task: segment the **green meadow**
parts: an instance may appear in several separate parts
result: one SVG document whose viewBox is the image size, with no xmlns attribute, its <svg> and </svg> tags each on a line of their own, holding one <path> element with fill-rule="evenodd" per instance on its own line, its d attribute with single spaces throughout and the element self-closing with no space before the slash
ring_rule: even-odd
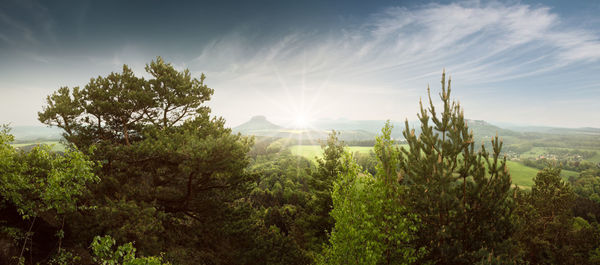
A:
<svg viewBox="0 0 600 265">
<path fill-rule="evenodd" d="M 323 151 L 320 145 L 294 145 L 289 147 L 292 154 L 304 157 L 311 160 L 311 161 L 315 161 L 317 157 L 321 157 Z M 346 149 L 353 153 L 357 152 L 362 153 L 367 153 L 373 149 L 372 147 L 355 146 L 351 146 Z"/>
<path fill-rule="evenodd" d="M 513 184 L 517 185 L 521 187 L 529 188 L 533 183 L 533 179 L 536 175 L 539 170 L 535 168 L 526 166 L 516 161 L 507 161 L 507 165 L 509 169 L 511 176 Z M 561 174 L 564 180 L 568 180 L 568 177 L 572 176 L 576 176 L 580 173 L 574 171 L 562 170 Z"/>
</svg>

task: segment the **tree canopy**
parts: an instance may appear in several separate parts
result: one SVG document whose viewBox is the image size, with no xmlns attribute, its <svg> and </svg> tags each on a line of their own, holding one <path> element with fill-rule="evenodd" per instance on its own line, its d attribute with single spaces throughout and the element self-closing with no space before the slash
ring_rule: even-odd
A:
<svg viewBox="0 0 600 265">
<path fill-rule="evenodd" d="M 91 186 L 91 194 L 87 199 L 97 206 L 97 210 L 78 213 L 80 222 L 72 225 L 80 237 L 87 238 L 108 233 L 120 242 L 137 241 L 137 247 L 142 253 L 155 255 L 166 250 L 173 260 L 182 262 L 201 258 L 217 263 L 233 259 L 232 255 L 243 255 L 243 252 L 231 252 L 227 248 L 238 243 L 230 226 L 244 219 L 244 201 L 255 178 L 247 172 L 248 162 L 247 155 L 253 139 L 232 134 L 224 125 L 224 119 L 210 116 L 210 110 L 204 103 L 211 98 L 213 90 L 204 84 L 205 76 L 194 78 L 188 70 L 179 71 L 159 57 L 145 66 L 150 79 L 136 77 L 128 66 L 123 66 L 122 72 L 94 78 L 83 88 L 61 88 L 47 98 L 47 104 L 39 114 L 40 122 L 64 128 L 66 142 L 82 150 L 94 146 L 98 150 L 89 156 L 101 166 L 94 172 L 103 180 L 97 185 Z M 186 253 L 179 253 L 184 248 Z"/>
</svg>

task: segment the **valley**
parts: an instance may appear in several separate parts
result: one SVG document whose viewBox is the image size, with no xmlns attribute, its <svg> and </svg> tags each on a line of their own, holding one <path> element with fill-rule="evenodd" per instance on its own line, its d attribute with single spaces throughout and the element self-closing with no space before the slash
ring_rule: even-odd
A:
<svg viewBox="0 0 600 265">
<path fill-rule="evenodd" d="M 586 168 L 574 170 L 566 163 L 588 164 L 590 168 L 600 168 L 600 160 L 600 130 L 591 128 L 579 128 L 519 127 L 513 130 L 498 127 L 487 122 L 478 120 L 469 120 L 469 128 L 473 130 L 475 141 L 484 144 L 489 151 L 489 139 L 497 134 L 503 141 L 503 154 L 507 156 L 507 164 L 514 185 L 527 189 L 533 184 L 533 179 L 539 170 L 548 165 L 562 167 L 561 176 L 566 181 L 571 177 L 575 177 Z M 287 151 L 294 155 L 302 157 L 314 162 L 323 155 L 322 145 L 333 128 L 340 134 L 339 138 L 346 143 L 346 150 L 354 154 L 367 155 L 373 151 L 378 124 L 384 125 L 385 121 L 321 120 L 315 122 L 313 127 L 301 129 L 295 128 L 284 128 L 269 121 L 263 116 L 255 116 L 247 122 L 234 128 L 232 131 L 265 139 L 269 139 L 273 142 L 284 147 L 281 151 Z M 399 145 L 408 148 L 404 143 L 402 132 L 404 128 L 404 123 L 392 122 L 395 127 L 392 131 L 392 135 Z M 409 122 L 410 126 L 417 123 Z"/>
</svg>

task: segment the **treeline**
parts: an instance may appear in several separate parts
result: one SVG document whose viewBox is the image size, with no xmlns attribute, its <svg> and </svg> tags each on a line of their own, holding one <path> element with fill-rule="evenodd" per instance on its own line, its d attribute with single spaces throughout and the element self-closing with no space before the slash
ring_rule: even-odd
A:
<svg viewBox="0 0 600 265">
<path fill-rule="evenodd" d="M 565 157 L 570 157 L 574 159 L 587 159 L 592 157 L 596 155 L 598 153 L 595 151 L 588 151 L 576 149 L 572 150 L 570 149 L 548 148 L 547 151 L 549 154 L 553 154 L 553 155 Z"/>
<path fill-rule="evenodd" d="M 566 148 L 599 149 L 600 145 L 597 134 L 572 134 L 566 135 L 548 134 L 544 134 L 524 133 L 524 138 L 528 138 L 532 140 L 534 147 L 551 147 Z"/>
<path fill-rule="evenodd" d="M 510 144 L 504 147 L 503 150 L 505 152 L 513 152 L 517 154 L 521 154 L 525 153 L 529 151 L 533 148 L 533 143 L 529 142 L 524 142 L 526 143 L 514 144 Z"/>
<path fill-rule="evenodd" d="M 212 117 L 206 103 L 214 91 L 204 84 L 205 76 L 194 79 L 188 71 L 178 71 L 159 57 L 145 67 L 150 79 L 136 77 L 126 65 L 122 72 L 92 79 L 85 87 L 63 88 L 49 96 L 39 118 L 43 123 L 63 128 L 68 150 L 63 154 L 51 152 L 48 147 L 40 146 L 26 152 L 12 148 L 9 143 L 13 140 L 6 129 L 0 133 L 0 195 L 1 199 L 0 263 L 7 264 L 596 264 L 600 261 L 600 218 L 597 171 L 585 171 L 570 184 L 561 181 L 559 169 L 545 168 L 538 173 L 530 190 L 522 190 L 512 185 L 505 158 L 501 157 L 502 142 L 495 138 L 487 145 L 476 147 L 459 105 L 450 99 L 450 84 L 442 76 L 441 109 L 437 109 L 431 99 L 420 108 L 420 134 L 406 124 L 403 134 L 408 147 L 401 147 L 391 137 L 391 125 L 387 123 L 375 141 L 372 153 L 351 155 L 334 132 L 323 145 L 323 157 L 315 163 L 291 154 L 281 141 L 270 138 L 253 139 L 231 133 L 221 118 Z"/>
<path fill-rule="evenodd" d="M 570 177 L 569 181 L 572 185 L 576 194 L 583 198 L 588 199 L 596 203 L 600 203 L 600 169 L 596 168 L 594 169 L 589 169 L 584 171 L 577 177 Z M 590 213 L 594 212 L 594 214 L 588 215 L 586 219 L 592 218 L 591 221 L 596 221 L 595 217 L 600 217 L 597 212 L 600 208 L 599 204 L 595 206 L 596 211 L 590 211 Z"/>
<path fill-rule="evenodd" d="M 549 166 L 559 167 L 563 169 L 572 171 L 581 172 L 589 169 L 593 169 L 598 168 L 598 165 L 595 163 L 587 161 L 575 161 L 563 159 L 559 159 L 557 160 L 544 158 L 542 159 L 523 159 L 522 162 L 525 166 L 534 167 L 532 168 L 542 169 Z"/>
</svg>

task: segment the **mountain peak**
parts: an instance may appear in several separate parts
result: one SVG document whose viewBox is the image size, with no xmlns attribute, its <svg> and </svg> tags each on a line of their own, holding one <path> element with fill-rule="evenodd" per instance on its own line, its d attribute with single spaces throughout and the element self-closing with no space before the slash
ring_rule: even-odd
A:
<svg viewBox="0 0 600 265">
<path fill-rule="evenodd" d="M 268 121 L 266 117 L 261 115 L 257 115 L 259 116 L 254 116 L 248 121 L 240 125 L 233 128 L 233 131 L 236 132 L 248 133 L 248 132 L 260 130 L 268 130 L 279 129 L 282 127 L 281 126 L 274 124 L 269 121 Z"/>
<path fill-rule="evenodd" d="M 262 115 L 256 115 L 258 116 L 254 116 L 249 120 L 252 121 L 267 121 L 266 117 Z"/>
</svg>

